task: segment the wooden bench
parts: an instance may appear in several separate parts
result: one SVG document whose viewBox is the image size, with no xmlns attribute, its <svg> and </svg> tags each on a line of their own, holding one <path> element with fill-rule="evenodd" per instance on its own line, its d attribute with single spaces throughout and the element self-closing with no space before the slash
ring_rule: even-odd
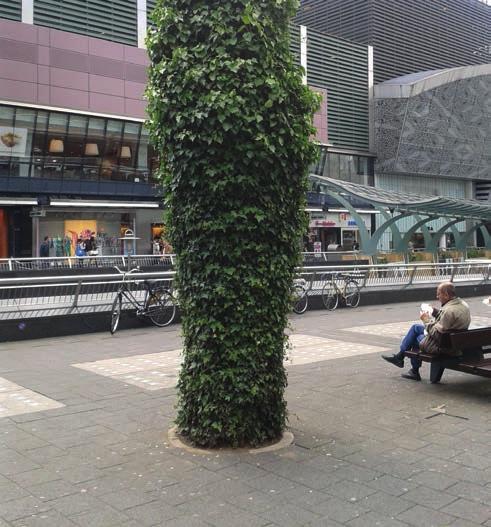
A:
<svg viewBox="0 0 491 527">
<path fill-rule="evenodd" d="M 457 332 L 448 334 L 447 341 L 443 344 L 451 349 L 460 351 L 462 355 L 457 357 L 445 355 L 432 355 L 412 350 L 405 352 L 405 356 L 418 358 L 424 362 L 430 362 L 430 379 L 431 383 L 439 383 L 445 369 L 449 369 L 480 376 L 491 378 L 491 358 L 485 358 L 484 355 L 491 352 L 491 327 L 486 327 Z"/>
</svg>

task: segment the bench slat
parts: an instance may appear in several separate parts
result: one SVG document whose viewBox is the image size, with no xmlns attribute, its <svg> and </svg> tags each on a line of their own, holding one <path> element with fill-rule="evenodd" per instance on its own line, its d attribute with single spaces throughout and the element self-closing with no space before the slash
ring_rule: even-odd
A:
<svg viewBox="0 0 491 527">
<path fill-rule="evenodd" d="M 450 339 L 452 348 L 461 350 L 474 349 L 491 344 L 491 328 L 487 327 L 488 328 L 479 328 L 450 334 Z"/>
</svg>

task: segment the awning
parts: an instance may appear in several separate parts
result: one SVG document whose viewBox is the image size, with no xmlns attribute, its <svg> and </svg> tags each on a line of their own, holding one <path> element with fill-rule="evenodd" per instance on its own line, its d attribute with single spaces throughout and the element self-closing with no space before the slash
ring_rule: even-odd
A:
<svg viewBox="0 0 491 527">
<path fill-rule="evenodd" d="M 390 211 L 407 212 L 429 215 L 437 217 L 447 217 L 478 220 L 482 222 L 491 221 L 491 206 L 480 201 L 449 198 L 437 196 L 424 196 L 387 190 L 333 179 L 311 174 L 310 179 L 316 182 L 320 187 L 321 192 L 328 190 L 334 193 L 355 197 L 375 206 L 386 206 Z"/>
</svg>

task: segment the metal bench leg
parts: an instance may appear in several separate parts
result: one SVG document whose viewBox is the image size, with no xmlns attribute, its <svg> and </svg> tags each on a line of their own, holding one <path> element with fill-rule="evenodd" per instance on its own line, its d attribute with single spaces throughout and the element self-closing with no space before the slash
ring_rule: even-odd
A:
<svg viewBox="0 0 491 527">
<path fill-rule="evenodd" d="M 445 369 L 445 368 L 441 363 L 437 362 L 432 362 L 430 368 L 430 382 L 433 383 L 437 383 L 440 381 L 442 376 Z"/>
</svg>

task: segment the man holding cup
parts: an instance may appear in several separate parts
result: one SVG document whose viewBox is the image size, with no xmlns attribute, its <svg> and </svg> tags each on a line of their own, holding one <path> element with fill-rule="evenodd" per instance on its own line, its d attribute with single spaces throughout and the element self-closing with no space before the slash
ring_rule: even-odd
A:
<svg viewBox="0 0 491 527">
<path fill-rule="evenodd" d="M 444 335 L 453 331 L 466 330 L 469 326 L 471 318 L 468 304 L 456 296 L 454 283 L 449 282 L 442 282 L 437 289 L 436 296 L 441 304 L 440 310 L 423 303 L 420 318 L 423 324 L 414 324 L 403 339 L 401 343 L 399 352 L 393 355 L 382 355 L 383 359 L 400 368 L 404 367 L 405 351 L 418 349 L 424 352 L 435 355 L 443 354 L 448 355 L 456 355 L 455 351 L 446 346 Z M 419 358 L 411 358 L 412 368 L 401 377 L 413 380 L 420 381 L 421 377 L 419 372 L 422 362 Z"/>
</svg>

